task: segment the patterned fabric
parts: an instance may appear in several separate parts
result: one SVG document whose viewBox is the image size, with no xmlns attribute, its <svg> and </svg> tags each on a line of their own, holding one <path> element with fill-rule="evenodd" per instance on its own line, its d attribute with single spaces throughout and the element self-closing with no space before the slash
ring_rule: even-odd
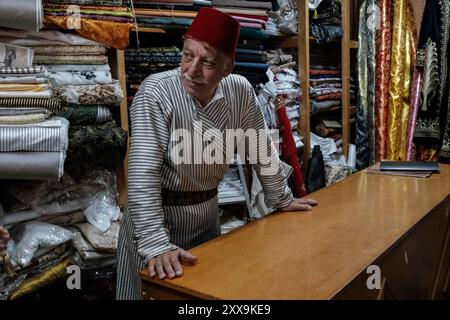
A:
<svg viewBox="0 0 450 320">
<path fill-rule="evenodd" d="M 49 77 L 52 81 L 54 85 L 58 86 L 73 85 L 84 85 L 105 84 L 109 84 L 113 82 L 112 76 L 109 71 L 73 71 L 71 72 L 50 72 Z"/>
<path fill-rule="evenodd" d="M 358 170 L 366 168 L 369 164 L 369 157 L 370 153 L 368 141 L 369 141 L 366 118 L 368 78 L 368 67 L 367 58 L 368 50 L 366 20 L 367 22 L 366 9 L 367 3 L 365 0 L 360 7 L 359 22 L 359 31 L 358 40 L 359 44 L 357 64 L 358 72 L 358 84 L 359 88 L 358 93 L 356 113 L 356 133 L 355 142 L 357 153 L 357 166 Z"/>
<path fill-rule="evenodd" d="M 107 21 L 111 21 L 125 23 L 133 23 L 133 19 L 131 18 L 116 16 L 103 15 L 95 14 L 80 14 L 79 17 L 83 19 L 103 20 Z M 46 15 L 51 16 L 68 16 L 68 14 L 64 12 L 50 12 L 52 13 L 47 12 Z"/>
<path fill-rule="evenodd" d="M 0 152 L 28 151 L 49 152 L 57 152 L 67 150 L 68 144 L 68 134 L 69 122 L 63 118 L 56 117 L 39 123 L 20 125 L 0 125 L 0 138 Z"/>
<path fill-rule="evenodd" d="M 48 109 L 34 108 L 13 109 L 9 108 L 0 108 L 0 124 L 28 124 L 45 121 L 52 113 Z"/>
<path fill-rule="evenodd" d="M 66 103 L 84 105 L 95 105 L 93 104 L 112 106 L 118 106 L 123 96 L 122 89 L 118 80 L 113 82 L 114 83 L 99 85 L 69 85 L 61 87 L 55 87 L 54 92 L 60 96 L 62 100 L 66 102 Z"/>
<path fill-rule="evenodd" d="M 450 79 L 450 69 L 448 65 L 448 57 L 450 49 L 449 43 L 450 13 L 450 3 L 446 0 L 440 0 L 438 1 L 427 1 L 425 7 L 422 23 L 417 54 L 417 66 L 421 68 L 423 79 L 422 97 L 418 112 L 414 136 L 414 142 L 418 144 L 418 158 L 430 158 L 428 150 L 439 150 L 439 160 L 446 163 L 450 163 L 450 137 L 449 128 L 450 115 L 449 97 Z M 424 149 L 424 155 L 419 154 Z"/>
<path fill-rule="evenodd" d="M 123 50 L 129 45 L 129 34 L 133 27 L 133 24 L 129 23 L 122 23 L 111 21 L 85 19 L 81 19 L 80 24 L 80 28 L 76 28 L 75 31 L 87 38 L 115 48 Z M 70 24 L 68 20 L 71 17 L 52 16 L 44 16 L 44 23 L 51 25 L 56 25 L 65 30 Z"/>
<path fill-rule="evenodd" d="M 54 56 L 46 55 L 34 55 L 33 63 L 38 64 L 75 64 L 73 65 L 80 64 L 84 65 L 91 64 L 100 64 L 100 65 L 108 63 L 108 57 L 104 55 L 85 55 L 87 56 L 79 55 L 52 55 Z"/>
<path fill-rule="evenodd" d="M 412 68 L 413 36 L 412 29 L 414 26 L 414 22 L 409 11 L 408 0 L 396 1 L 394 8 L 393 25 L 391 71 L 391 75 L 389 87 L 390 93 L 388 121 L 388 134 L 386 156 L 387 160 L 406 160 L 406 137 L 409 113 L 410 108 L 409 103 L 409 98 L 412 79 Z"/>
<path fill-rule="evenodd" d="M 15 91 L 22 92 L 36 92 L 43 91 L 48 89 L 48 86 L 45 84 L 23 84 L 19 83 L 7 84 L 0 83 L 0 92 L 17 92 Z"/>
<path fill-rule="evenodd" d="M 54 97 L 45 99 L 35 98 L 0 98 L 0 108 L 42 108 L 47 109 L 54 113 L 58 113 L 62 108 L 61 99 L 58 97 Z"/>
<path fill-rule="evenodd" d="M 367 27 L 367 75 L 368 79 L 367 86 L 367 96 L 366 119 L 368 134 L 369 152 L 369 164 L 373 164 L 375 161 L 375 153 L 376 149 L 375 142 L 375 100 L 376 78 L 376 27 L 375 23 L 366 23 Z M 376 7 L 376 0 L 367 0 L 367 6 L 366 13 L 368 10 L 370 15 L 370 10 Z"/>
<path fill-rule="evenodd" d="M 21 67 L 23 68 L 15 67 L 4 67 L 0 68 L 0 74 L 35 74 L 42 73 L 46 71 L 46 68 L 43 66 L 34 66 L 30 67 Z"/>
<path fill-rule="evenodd" d="M 61 46 L 49 45 L 43 46 L 37 45 L 33 47 L 35 55 L 90 55 L 102 55 L 106 54 L 106 48 L 103 46 L 74 46 L 76 45 L 68 46 Z"/>
<path fill-rule="evenodd" d="M 71 126 L 69 132 L 69 139 L 70 143 L 67 152 L 67 161 L 73 164 L 87 163 L 91 166 L 95 164 L 117 164 L 122 162 L 125 157 L 127 149 L 127 133 L 113 122 L 108 122 L 100 125 L 80 126 Z"/>
<path fill-rule="evenodd" d="M 391 0 L 379 0 L 380 12 L 380 28 L 377 33 L 376 79 L 376 97 L 375 114 L 376 124 L 375 128 L 376 154 L 376 162 L 386 158 L 386 139 L 388 134 L 387 127 L 387 123 L 389 104 L 389 84 L 391 57 Z"/>
<path fill-rule="evenodd" d="M 62 109 L 62 111 L 57 115 L 65 118 L 69 121 L 72 126 L 77 125 L 86 125 L 101 124 L 112 120 L 113 116 L 109 108 L 101 106 L 67 106 Z"/>
<path fill-rule="evenodd" d="M 120 0 L 44 0 L 44 3 L 49 3 L 68 4 L 89 5 L 96 5 L 103 6 L 101 5 L 108 6 L 122 6 L 124 1 Z"/>
</svg>

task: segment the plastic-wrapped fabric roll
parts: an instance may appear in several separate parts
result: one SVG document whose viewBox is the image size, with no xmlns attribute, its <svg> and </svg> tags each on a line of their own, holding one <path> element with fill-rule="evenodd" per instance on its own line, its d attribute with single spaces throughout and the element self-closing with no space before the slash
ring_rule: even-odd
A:
<svg viewBox="0 0 450 320">
<path fill-rule="evenodd" d="M 43 19 L 42 0 L 2 0 L 0 3 L 0 26 L 21 30 L 38 31 L 43 27 Z"/>
<path fill-rule="evenodd" d="M 355 168 L 356 166 L 356 146 L 352 144 L 350 144 L 349 147 L 348 157 L 348 161 L 347 163 L 349 167 Z"/>
</svg>

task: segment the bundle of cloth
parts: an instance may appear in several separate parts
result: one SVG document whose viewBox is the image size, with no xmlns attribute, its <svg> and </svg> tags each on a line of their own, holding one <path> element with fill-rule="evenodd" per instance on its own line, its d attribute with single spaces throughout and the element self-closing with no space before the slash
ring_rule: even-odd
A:
<svg viewBox="0 0 450 320">
<path fill-rule="evenodd" d="M 129 43 L 129 33 L 133 27 L 133 15 L 129 7 L 123 5 L 122 0 L 114 0 L 110 1 L 100 0 L 43 0 L 44 18 L 44 24 L 47 26 L 56 26 L 63 29 L 74 30 L 84 37 L 117 49 L 125 49 Z"/>
</svg>

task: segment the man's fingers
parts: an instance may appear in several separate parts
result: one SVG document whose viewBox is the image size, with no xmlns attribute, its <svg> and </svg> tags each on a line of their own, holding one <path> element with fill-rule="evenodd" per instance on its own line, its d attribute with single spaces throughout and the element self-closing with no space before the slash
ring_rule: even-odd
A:
<svg viewBox="0 0 450 320">
<path fill-rule="evenodd" d="M 162 260 L 160 256 L 159 256 L 155 259 L 156 261 L 156 272 L 159 278 L 159 279 L 163 279 L 167 276 L 166 275 L 163 268 Z"/>
<path fill-rule="evenodd" d="M 307 204 L 311 206 L 315 206 L 319 204 L 318 203 L 316 200 L 307 198 L 299 198 L 301 199 L 296 199 L 298 203 L 305 204 Z"/>
<path fill-rule="evenodd" d="M 148 266 L 150 277 L 154 277 L 156 275 L 155 268 L 155 259 L 151 259 L 148 263 Z"/>
<path fill-rule="evenodd" d="M 167 253 L 162 255 L 162 264 L 165 272 L 168 277 L 171 278 L 175 277 L 175 273 L 172 267 L 171 260 L 171 256 L 173 253 L 174 252 L 169 252 Z"/>
<path fill-rule="evenodd" d="M 174 271 L 176 276 L 182 276 L 183 274 L 183 270 L 179 260 L 179 251 L 175 251 L 174 254 L 171 255 L 170 260 Z"/>
<path fill-rule="evenodd" d="M 181 249 L 180 249 L 179 253 L 179 257 L 184 260 L 190 263 L 195 263 L 197 261 L 197 257 L 193 255 L 193 254 L 188 251 Z"/>
</svg>

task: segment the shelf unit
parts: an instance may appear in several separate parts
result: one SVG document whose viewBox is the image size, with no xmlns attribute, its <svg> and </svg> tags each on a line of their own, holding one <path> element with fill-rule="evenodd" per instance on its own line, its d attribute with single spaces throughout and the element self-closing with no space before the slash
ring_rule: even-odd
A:
<svg viewBox="0 0 450 320">
<path fill-rule="evenodd" d="M 301 89 L 302 93 L 301 97 L 302 107 L 300 113 L 300 120 L 298 130 L 299 134 L 303 137 L 304 148 L 302 156 L 302 169 L 305 173 L 310 156 L 310 137 L 311 125 L 310 98 L 309 94 L 310 86 L 310 43 L 316 40 L 310 36 L 309 23 L 309 10 L 307 1 L 301 0 L 297 0 L 298 16 L 298 35 L 275 40 L 274 44 L 280 48 L 298 48 L 298 72 L 301 79 Z M 341 118 L 342 122 L 343 150 L 346 157 L 348 152 L 348 146 L 350 142 L 350 115 L 354 113 L 354 108 L 351 110 L 350 101 L 350 82 L 351 60 L 351 49 L 358 49 L 358 41 L 350 40 L 350 0 L 341 0 L 342 27 L 344 35 L 342 39 L 336 41 L 336 45 L 340 45 L 341 55 L 342 97 L 342 113 Z"/>
</svg>

